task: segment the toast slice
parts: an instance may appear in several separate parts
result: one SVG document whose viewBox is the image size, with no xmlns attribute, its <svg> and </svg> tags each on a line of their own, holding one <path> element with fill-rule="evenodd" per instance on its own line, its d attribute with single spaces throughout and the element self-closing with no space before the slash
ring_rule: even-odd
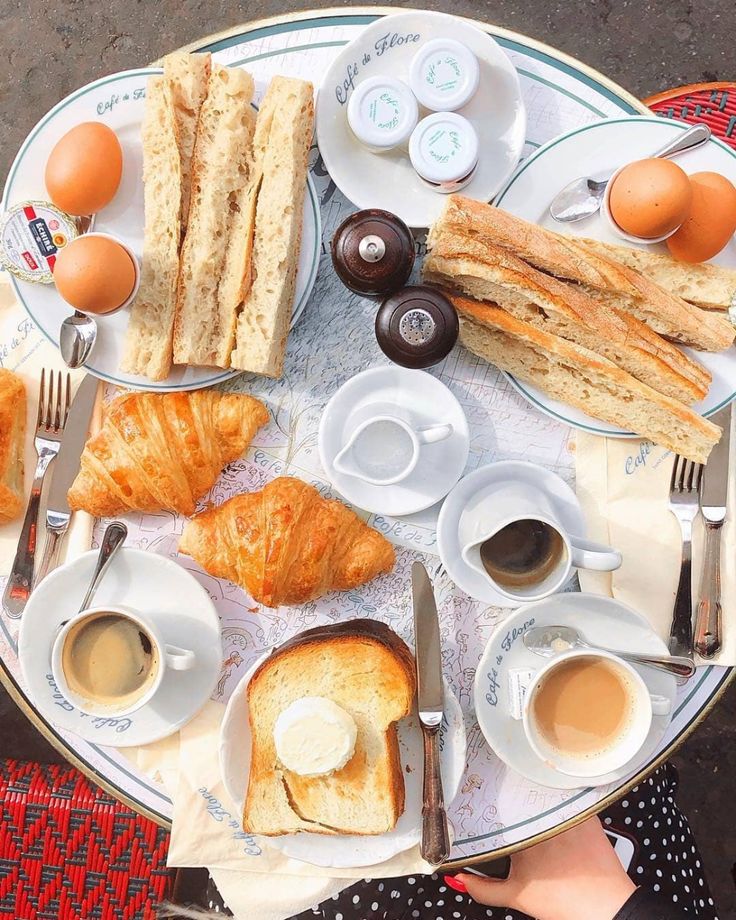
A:
<svg viewBox="0 0 736 920">
<path fill-rule="evenodd" d="M 218 295 L 219 284 L 224 267 L 235 201 L 251 178 L 252 139 L 256 116 L 251 105 L 254 88 L 253 78 L 245 70 L 214 65 L 210 76 L 207 96 L 201 106 L 192 166 L 192 181 L 188 228 L 181 252 L 177 303 L 173 343 L 174 363 L 228 367 L 235 317 L 230 306 L 221 305 Z"/>
<path fill-rule="evenodd" d="M 450 229 L 510 251 L 537 269 L 559 278 L 578 283 L 594 297 L 636 317 L 656 332 L 678 343 L 707 351 L 722 351 L 733 343 L 736 330 L 726 319 L 716 313 L 705 311 L 668 292 L 632 268 L 601 256 L 576 239 L 564 236 L 525 221 L 496 207 L 457 195 L 449 196 L 445 210 L 432 227 L 428 240 L 430 247 L 441 233 Z"/>
<path fill-rule="evenodd" d="M 404 809 L 404 783 L 395 724 L 411 711 L 415 690 L 415 661 L 405 643 L 385 624 L 364 618 L 343 623 L 306 630 L 280 647 L 257 669 L 248 686 L 248 703 L 252 742 L 251 765 L 242 826 L 246 832 L 269 836 L 305 831 L 312 833 L 374 835 L 392 830 Z M 355 753 L 342 770 L 323 776 L 305 778 L 285 769 L 278 763 L 273 736 L 277 716 L 296 700 L 306 696 L 327 696 L 353 716 L 358 728 Z"/>
<path fill-rule="evenodd" d="M 500 247 L 449 231 L 435 236 L 433 248 L 424 262 L 423 275 L 426 280 L 458 288 L 475 299 L 492 301 L 518 318 L 540 329 L 573 342 L 601 355 L 649 386 L 673 398 L 691 405 L 706 396 L 711 380 L 709 372 L 636 318 L 590 297 L 576 285 L 560 281 L 535 269 Z"/>
<path fill-rule="evenodd" d="M 590 250 L 609 260 L 621 263 L 637 271 L 672 294 L 705 309 L 726 311 L 736 303 L 736 270 L 709 263 L 688 263 L 676 260 L 667 254 L 602 242 L 586 238 L 577 240 Z"/>
<path fill-rule="evenodd" d="M 276 378 L 282 375 L 288 334 L 292 314 L 301 241 L 304 196 L 307 176 L 307 160 L 313 132 L 314 109 L 312 84 L 301 80 L 278 76 L 271 81 L 260 108 L 254 141 L 253 197 L 241 209 L 247 219 L 255 207 L 255 228 L 252 246 L 252 284 L 241 283 L 242 298 L 231 362 L 233 367 Z M 232 307 L 233 295 L 227 305 Z"/>
<path fill-rule="evenodd" d="M 167 55 L 163 60 L 164 77 L 170 83 L 177 133 L 181 173 L 180 223 L 182 240 L 186 232 L 190 203 L 192 162 L 200 110 L 207 93 L 209 78 L 211 71 L 211 56 L 208 52 L 191 54 L 179 51 Z"/>
<path fill-rule="evenodd" d="M 460 340 L 470 351 L 501 369 L 537 386 L 547 394 L 594 416 L 636 433 L 699 463 L 705 463 L 712 448 L 720 439 L 721 429 L 679 402 L 656 391 L 590 350 L 540 330 L 496 306 L 458 297 L 451 297 L 461 319 Z"/>
<path fill-rule="evenodd" d="M 145 111 L 142 129 L 145 229 L 140 288 L 131 308 L 121 366 L 123 371 L 146 376 L 153 380 L 164 380 L 171 370 L 173 329 L 176 304 L 180 236 L 181 166 L 178 151 L 178 138 L 171 84 L 163 75 L 156 75 L 148 78 Z"/>
</svg>

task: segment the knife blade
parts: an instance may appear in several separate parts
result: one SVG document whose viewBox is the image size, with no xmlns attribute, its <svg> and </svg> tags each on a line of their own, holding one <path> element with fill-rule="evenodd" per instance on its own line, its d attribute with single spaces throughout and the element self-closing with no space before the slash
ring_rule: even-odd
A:
<svg viewBox="0 0 736 920">
<path fill-rule="evenodd" d="M 439 749 L 439 737 L 444 707 L 444 695 L 438 614 L 432 584 L 425 567 L 416 561 L 412 567 L 412 585 L 415 637 L 418 708 L 424 743 L 423 795 L 421 856 L 434 867 L 438 866 L 448 858 L 450 850 L 449 831 L 443 796 Z"/>
<path fill-rule="evenodd" d="M 694 637 L 694 649 L 704 658 L 712 658 L 722 646 L 722 619 L 720 562 L 721 552 L 721 532 L 727 514 L 732 406 L 729 405 L 715 414 L 712 419 L 723 431 L 720 441 L 712 450 L 701 476 L 699 503 L 705 526 L 705 546 Z"/>
<path fill-rule="evenodd" d="M 46 538 L 43 555 L 35 581 L 39 583 L 54 566 L 61 539 L 69 526 L 71 514 L 67 493 L 80 468 L 80 459 L 85 444 L 96 399 L 99 380 L 91 374 L 87 374 L 78 387 L 71 404 L 60 448 L 51 471 L 51 482 L 47 492 L 46 513 Z"/>
</svg>

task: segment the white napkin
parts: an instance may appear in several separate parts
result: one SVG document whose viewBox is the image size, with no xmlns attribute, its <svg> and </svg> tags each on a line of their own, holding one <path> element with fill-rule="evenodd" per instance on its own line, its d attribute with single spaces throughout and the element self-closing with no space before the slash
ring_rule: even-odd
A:
<svg viewBox="0 0 736 920">
<path fill-rule="evenodd" d="M 576 459 L 577 493 L 582 505 L 591 538 L 611 545 L 623 554 L 623 565 L 612 574 L 579 570 L 581 590 L 614 597 L 644 615 L 661 638 L 668 641 L 680 569 L 681 537 L 679 525 L 668 505 L 670 479 L 674 458 L 672 453 L 647 441 L 606 438 L 580 432 L 577 436 Z M 723 625 L 723 647 L 714 658 L 696 662 L 700 664 L 736 665 L 736 623 L 732 620 L 736 602 L 736 556 L 725 547 L 733 547 L 736 536 L 736 488 L 729 489 L 728 516 L 721 537 L 723 551 L 721 561 Z M 703 526 L 699 516 L 695 521 L 693 547 L 693 600 L 696 608 L 702 568 Z M 733 462 L 729 480 L 733 487 Z"/>
</svg>

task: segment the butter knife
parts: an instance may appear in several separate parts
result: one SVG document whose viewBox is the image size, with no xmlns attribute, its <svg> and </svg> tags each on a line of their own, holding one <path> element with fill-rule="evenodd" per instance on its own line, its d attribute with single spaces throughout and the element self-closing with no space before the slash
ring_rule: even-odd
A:
<svg viewBox="0 0 736 920">
<path fill-rule="evenodd" d="M 59 452 L 54 463 L 51 481 L 47 494 L 46 513 L 46 537 L 43 554 L 35 580 L 36 585 L 56 566 L 61 542 L 68 529 L 71 517 L 67 493 L 80 468 L 80 459 L 86 440 L 95 403 L 99 380 L 91 374 L 87 374 L 78 387 L 71 404 Z"/>
<path fill-rule="evenodd" d="M 417 688 L 419 717 L 423 733 L 424 757 L 421 856 L 435 868 L 447 860 L 450 850 L 449 830 L 443 795 L 440 762 L 439 739 L 444 707 L 444 693 L 441 662 L 439 626 L 436 603 L 431 581 L 424 565 L 416 561 L 412 567 L 412 585 L 416 654 Z"/>
<path fill-rule="evenodd" d="M 721 577 L 720 571 L 721 534 L 727 513 L 731 424 L 731 405 L 713 415 L 710 419 L 724 430 L 721 439 L 713 449 L 703 470 L 699 499 L 701 512 L 705 523 L 705 550 L 696 619 L 694 648 L 703 658 L 711 658 L 720 649 L 722 642 Z"/>
</svg>

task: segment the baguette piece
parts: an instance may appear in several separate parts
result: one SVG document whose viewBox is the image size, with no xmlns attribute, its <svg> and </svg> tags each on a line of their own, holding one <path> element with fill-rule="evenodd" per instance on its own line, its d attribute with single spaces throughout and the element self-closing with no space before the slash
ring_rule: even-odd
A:
<svg viewBox="0 0 736 920">
<path fill-rule="evenodd" d="M 669 293 L 633 269 L 602 257 L 577 240 L 553 232 L 525 221 L 496 207 L 457 195 L 449 196 L 445 210 L 433 226 L 428 239 L 430 247 L 441 232 L 451 228 L 484 242 L 489 242 L 508 250 L 538 269 L 559 278 L 579 283 L 594 296 L 630 313 L 648 325 L 656 332 L 679 343 L 708 351 L 722 351 L 733 343 L 736 330 L 725 318 L 697 307 Z"/>
<path fill-rule="evenodd" d="M 592 298 L 577 286 L 560 281 L 533 268 L 504 249 L 447 231 L 435 237 L 434 245 L 423 265 L 424 279 L 456 287 L 475 299 L 493 301 L 518 318 L 538 328 L 583 346 L 603 356 L 638 379 L 672 398 L 691 404 L 705 397 L 711 381 L 709 372 L 634 317 Z"/>
<path fill-rule="evenodd" d="M 607 259 L 621 263 L 636 270 L 664 289 L 677 296 L 704 309 L 727 310 L 736 302 L 736 270 L 709 263 L 688 263 L 677 260 L 666 254 L 584 238 L 578 241 L 597 254 Z"/>
<path fill-rule="evenodd" d="M 143 375 L 155 380 L 165 379 L 172 368 L 172 343 L 179 263 L 181 182 L 181 166 L 178 151 L 178 140 L 171 84 L 164 76 L 156 75 L 148 78 L 145 111 L 142 129 L 145 229 L 140 289 L 131 308 L 121 366 L 124 372 Z"/>
<path fill-rule="evenodd" d="M 9 521 L 17 517 L 23 509 L 24 487 L 24 460 L 26 417 L 26 393 L 22 378 L 8 369 L 0 368 L 0 524 Z"/>
<path fill-rule="evenodd" d="M 192 160 L 200 111 L 203 102 L 206 96 L 211 68 L 211 56 L 209 52 L 191 54 L 179 51 L 167 55 L 163 60 L 164 77 L 170 83 L 177 134 L 181 173 L 180 223 L 182 240 L 186 232 L 190 203 Z"/>
<path fill-rule="evenodd" d="M 192 183 L 188 229 L 182 247 L 173 346 L 175 364 L 229 366 L 235 316 L 231 306 L 221 304 L 218 295 L 220 279 L 224 268 L 235 200 L 250 178 L 252 152 L 251 147 L 255 118 L 251 104 L 254 88 L 253 78 L 245 70 L 214 65 L 210 77 L 207 97 L 201 107 L 192 167 Z"/>
<path fill-rule="evenodd" d="M 404 809 L 404 783 L 395 723 L 411 711 L 415 689 L 414 659 L 405 643 L 388 626 L 376 620 L 358 619 L 334 625 L 309 629 L 283 644 L 255 671 L 248 688 L 248 705 L 252 739 L 251 764 L 242 825 L 246 832 L 269 836 L 305 831 L 314 833 L 374 835 L 392 830 Z M 347 711 L 354 719 L 358 729 L 354 755 L 342 769 L 324 776 L 304 777 L 282 767 L 277 758 L 274 740 L 274 727 L 278 714 L 298 699 L 309 696 L 326 696 Z"/>
<path fill-rule="evenodd" d="M 258 185 L 252 255 L 253 281 L 244 298 L 238 319 L 235 345 L 230 359 L 233 367 L 276 378 L 282 376 L 288 333 L 292 314 L 301 241 L 303 206 L 307 175 L 307 160 L 313 132 L 314 109 L 312 84 L 301 80 L 278 76 L 273 78 L 261 105 L 254 143 L 254 180 Z"/>
<path fill-rule="evenodd" d="M 705 463 L 712 448 L 720 439 L 721 429 L 682 404 L 654 390 L 590 350 L 540 330 L 518 319 L 499 307 L 458 297 L 451 297 L 461 319 L 460 340 L 470 351 L 501 369 L 535 385 L 554 398 L 651 440 L 696 462 Z"/>
</svg>

